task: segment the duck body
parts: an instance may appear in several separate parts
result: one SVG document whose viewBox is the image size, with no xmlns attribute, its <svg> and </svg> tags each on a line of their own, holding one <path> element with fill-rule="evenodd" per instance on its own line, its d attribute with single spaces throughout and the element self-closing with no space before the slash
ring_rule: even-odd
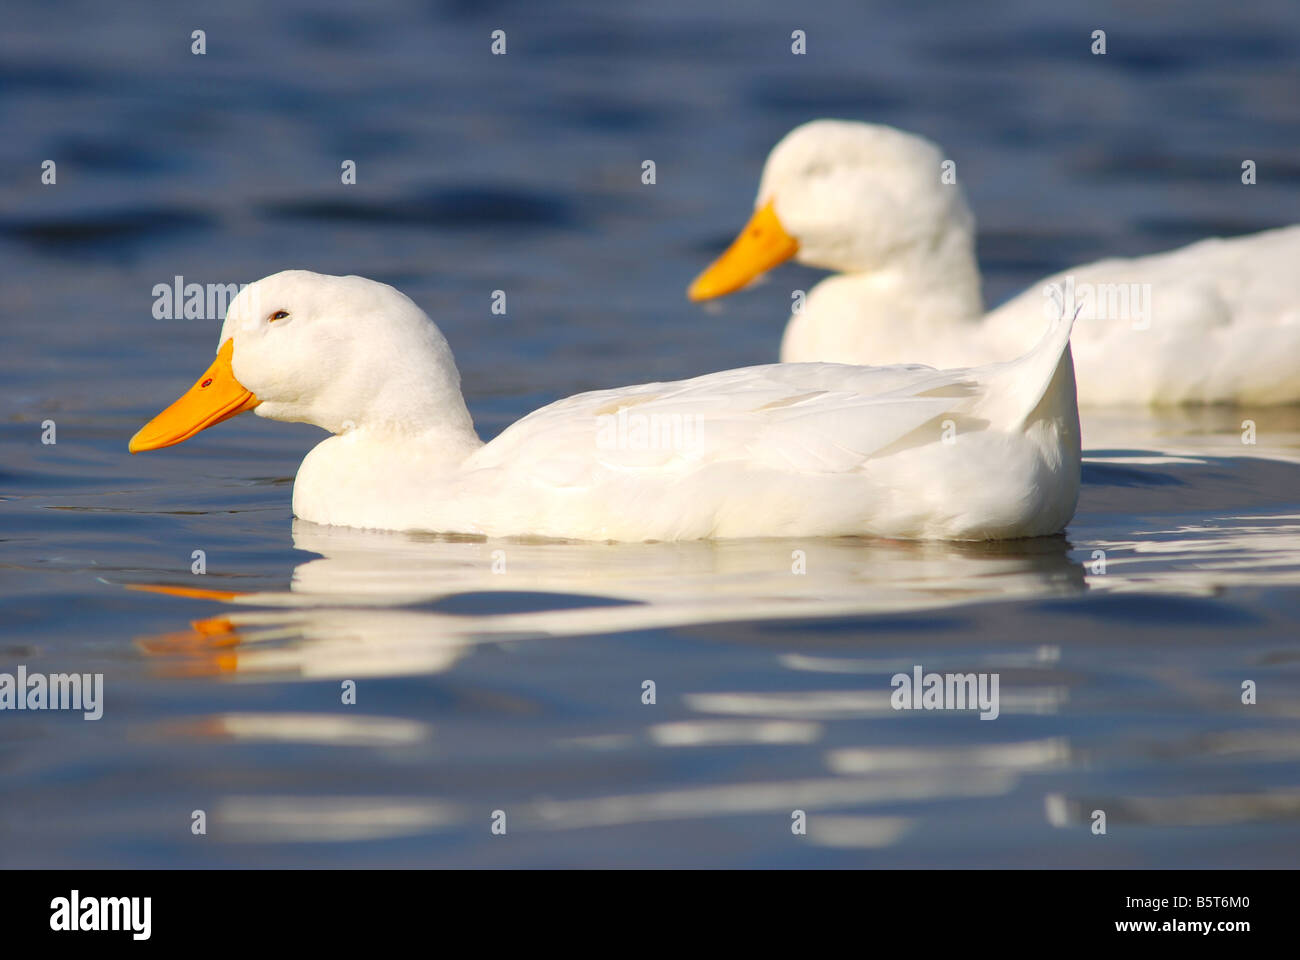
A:
<svg viewBox="0 0 1300 960">
<path fill-rule="evenodd" d="M 1073 301 L 1081 312 L 1072 339 L 1081 405 L 1291 404 L 1300 402 L 1300 281 L 1300 271 L 1281 266 L 1287 256 L 1300 263 L 1300 226 L 1234 239 L 1208 239 L 1174 251 L 1133 259 L 1109 259 L 1055 274 L 984 316 L 975 302 L 957 302 L 949 314 L 937 309 L 926 316 L 923 302 L 908 306 L 909 317 L 881 324 L 876 317 L 904 313 L 890 301 L 898 290 L 870 276 L 836 275 L 811 289 L 802 310 L 789 319 L 780 350 L 782 362 L 806 362 L 833 357 L 844 363 L 892 363 L 902 356 L 940 366 L 987 363 L 1021 353 L 1042 325 L 1045 311 L 1062 309 L 1061 300 Z"/>
<path fill-rule="evenodd" d="M 1205 240 L 1171 252 L 1130 259 L 1109 259 L 1059 272 L 985 315 L 975 254 L 974 220 L 955 180 L 944 182 L 942 151 L 924 139 L 887 127 L 843 121 L 815 121 L 794 130 L 771 152 L 755 206 L 771 210 L 775 232 L 788 228 L 790 257 L 838 272 L 815 286 L 789 321 L 781 345 L 781 361 L 886 364 L 904 360 L 944 366 L 981 365 L 1019 356 L 1033 344 L 1048 316 L 1079 310 L 1072 344 L 1082 405 L 1290 404 L 1300 402 L 1300 225 L 1238 238 Z M 724 256 L 692 286 L 692 297 L 702 299 L 737 288 L 752 272 L 742 268 L 720 286 L 709 282 Z M 771 257 L 753 263 L 769 269 Z"/>
<path fill-rule="evenodd" d="M 473 430 L 446 341 L 420 309 L 392 288 L 372 281 L 289 271 L 250 285 L 250 303 L 232 301 L 215 370 L 226 353 L 232 377 L 263 416 L 316 423 L 334 432 L 307 454 L 294 481 L 293 512 L 305 521 L 362 528 L 434 531 L 488 536 L 638 541 L 749 537 L 881 536 L 914 539 L 1001 539 L 1058 533 L 1073 515 L 1079 487 L 1080 455 L 1068 319 L 1056 320 L 1034 348 L 1014 362 L 942 371 L 919 365 L 872 368 L 837 364 L 778 364 L 726 371 L 679 382 L 646 384 L 580 394 L 538 409 L 484 445 Z M 137 434 L 131 449 L 153 449 L 193 435 L 167 419 L 184 398 Z M 280 313 L 294 317 L 283 329 L 258 319 Z M 249 404 L 237 390 L 225 405 Z"/>
<path fill-rule="evenodd" d="M 989 427 L 985 375 L 977 371 L 939 371 L 919 366 L 872 368 L 831 364 L 780 364 L 728 371 L 673 383 L 654 383 L 578 395 L 543 407 L 450 467 L 418 438 L 379 441 L 348 435 L 327 438 L 307 456 L 294 483 L 294 513 L 305 520 L 356 527 L 457 532 L 495 537 L 530 536 L 570 539 L 634 541 L 753 537 L 881 536 L 903 539 L 983 540 L 1059 533 L 1073 514 L 1079 483 L 1078 426 L 1069 402 L 1038 411 L 1032 423 L 1008 431 Z M 1067 353 L 1056 389 L 1063 394 L 1072 386 Z"/>
</svg>

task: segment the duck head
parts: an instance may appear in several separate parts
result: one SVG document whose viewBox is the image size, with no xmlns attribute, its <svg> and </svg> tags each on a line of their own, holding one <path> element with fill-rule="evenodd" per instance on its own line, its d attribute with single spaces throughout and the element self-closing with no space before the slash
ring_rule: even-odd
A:
<svg viewBox="0 0 1300 960">
<path fill-rule="evenodd" d="M 696 301 L 719 297 L 740 289 L 787 259 L 840 273 L 872 273 L 931 254 L 955 241 L 970 248 L 974 222 L 955 178 L 944 178 L 943 155 L 937 146 L 922 138 L 886 126 L 836 120 L 817 120 L 795 128 L 773 148 L 764 167 L 753 216 L 729 248 L 691 283 L 687 296 Z"/>
<path fill-rule="evenodd" d="M 461 395 L 459 376 L 447 342 L 432 321 L 409 298 L 391 286 L 357 276 L 332 276 L 290 269 L 249 284 L 230 302 L 219 339 L 216 359 L 185 394 L 137 432 L 128 445 L 132 453 L 175 445 L 215 424 L 248 410 L 272 419 L 314 424 L 336 434 L 363 427 L 413 434 L 443 423 L 473 429 Z"/>
</svg>

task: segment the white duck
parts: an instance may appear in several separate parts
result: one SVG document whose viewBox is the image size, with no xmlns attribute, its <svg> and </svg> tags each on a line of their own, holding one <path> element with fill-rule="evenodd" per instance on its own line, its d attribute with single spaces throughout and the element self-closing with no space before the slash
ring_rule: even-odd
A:
<svg viewBox="0 0 1300 960">
<path fill-rule="evenodd" d="M 1067 318 L 1055 321 L 1035 349 L 1014 362 L 944 372 L 916 365 L 878 368 L 828 364 L 779 364 L 727 371 L 673 383 L 655 383 L 575 395 L 533 412 L 485 445 L 474 432 L 449 346 L 433 322 L 399 290 L 367 279 L 288 270 L 251 284 L 232 301 L 222 329 L 216 361 L 186 394 L 134 435 L 131 452 L 170 446 L 246 409 L 273 419 L 313 423 L 333 433 L 308 453 L 296 476 L 292 509 L 303 520 L 354 527 L 599 540 L 667 540 L 740 537 L 872 535 L 914 539 L 996 539 L 1052 534 L 1061 531 L 1074 512 L 1080 480 L 1079 432 Z"/>
<path fill-rule="evenodd" d="M 779 357 L 786 362 L 824 361 L 867 364 L 923 362 L 941 366 L 977 365 L 1020 356 L 1039 337 L 1046 316 L 1080 312 L 1073 338 L 1081 404 L 1295 403 L 1300 393 L 1300 225 L 1229 240 L 1211 239 L 1171 252 L 1129 260 L 1111 259 L 1068 270 L 1044 281 L 985 316 L 975 255 L 974 221 L 957 182 L 944 182 L 944 154 L 930 141 L 889 127 L 848 121 L 817 120 L 798 127 L 779 142 L 766 161 L 752 218 L 732 246 L 691 285 L 688 296 L 697 301 L 730 294 L 786 259 L 838 272 L 813 288 L 786 328 Z"/>
</svg>

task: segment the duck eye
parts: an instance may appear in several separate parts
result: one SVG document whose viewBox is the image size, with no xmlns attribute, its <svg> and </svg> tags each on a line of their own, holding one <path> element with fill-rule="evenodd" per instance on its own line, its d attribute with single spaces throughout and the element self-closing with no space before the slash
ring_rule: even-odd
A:
<svg viewBox="0 0 1300 960">
<path fill-rule="evenodd" d="M 289 315 L 287 311 L 279 310 L 269 316 L 268 322 L 272 322 L 283 319 L 288 318 Z"/>
<path fill-rule="evenodd" d="M 200 384 L 201 388 L 205 388 L 209 386 L 213 382 L 212 378 L 207 378 Z"/>
</svg>

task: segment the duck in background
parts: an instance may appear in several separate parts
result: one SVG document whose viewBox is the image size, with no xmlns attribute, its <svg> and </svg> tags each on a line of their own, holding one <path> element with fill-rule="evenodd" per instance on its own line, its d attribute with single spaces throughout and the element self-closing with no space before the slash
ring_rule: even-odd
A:
<svg viewBox="0 0 1300 960">
<path fill-rule="evenodd" d="M 1060 272 L 985 315 L 975 251 L 975 222 L 956 179 L 943 176 L 944 154 L 931 141 L 887 126 L 819 119 L 796 128 L 778 143 L 766 160 L 752 218 L 733 243 L 688 289 L 689 298 L 699 301 L 730 294 L 787 259 L 836 272 L 813 288 L 788 322 L 781 346 L 781 361 L 868 364 L 920 362 L 942 367 L 979 365 L 1017 358 L 1037 340 L 1047 317 L 1079 311 L 1072 344 L 1078 372 L 1079 403 L 1086 405 L 1286 404 L 1300 402 L 1300 225 L 1233 239 L 1208 239 L 1175 251 L 1133 259 L 1110 259 Z"/>
</svg>

